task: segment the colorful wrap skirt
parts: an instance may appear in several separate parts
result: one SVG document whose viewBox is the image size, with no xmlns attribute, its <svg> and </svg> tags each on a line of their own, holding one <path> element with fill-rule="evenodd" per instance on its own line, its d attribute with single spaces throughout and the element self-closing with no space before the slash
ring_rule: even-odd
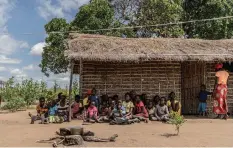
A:
<svg viewBox="0 0 233 148">
<path fill-rule="evenodd" d="M 227 114 L 228 110 L 227 101 L 227 85 L 225 84 L 218 84 L 216 88 L 215 87 L 214 96 L 214 101 L 213 112 L 216 114 Z"/>
</svg>

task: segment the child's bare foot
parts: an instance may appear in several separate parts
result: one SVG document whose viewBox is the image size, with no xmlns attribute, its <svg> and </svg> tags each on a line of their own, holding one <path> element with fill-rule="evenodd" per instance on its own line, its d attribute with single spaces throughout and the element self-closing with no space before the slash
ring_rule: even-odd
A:
<svg viewBox="0 0 233 148">
<path fill-rule="evenodd" d="M 147 123 L 149 122 L 148 119 L 145 119 L 144 122 Z"/>
<path fill-rule="evenodd" d="M 32 115 L 29 111 L 28 113 L 29 117 L 32 117 Z"/>
</svg>

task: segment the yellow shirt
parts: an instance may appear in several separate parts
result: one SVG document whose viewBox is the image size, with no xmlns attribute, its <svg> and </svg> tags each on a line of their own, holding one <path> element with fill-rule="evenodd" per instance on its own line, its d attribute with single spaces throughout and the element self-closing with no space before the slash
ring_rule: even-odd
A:
<svg viewBox="0 0 233 148">
<path fill-rule="evenodd" d="M 181 103 L 179 101 L 175 100 L 175 104 L 178 103 L 179 103 L 179 109 L 177 113 L 180 115 L 181 115 Z M 167 101 L 167 107 L 170 108 L 171 106 L 171 102 L 169 101 Z"/>
<path fill-rule="evenodd" d="M 87 106 L 88 104 L 88 97 L 87 97 L 83 99 L 83 106 Z"/>
<path fill-rule="evenodd" d="M 123 104 L 121 104 L 125 107 L 126 113 L 129 113 L 131 108 L 134 108 L 134 104 L 130 101 L 129 102 L 123 101 Z"/>
</svg>

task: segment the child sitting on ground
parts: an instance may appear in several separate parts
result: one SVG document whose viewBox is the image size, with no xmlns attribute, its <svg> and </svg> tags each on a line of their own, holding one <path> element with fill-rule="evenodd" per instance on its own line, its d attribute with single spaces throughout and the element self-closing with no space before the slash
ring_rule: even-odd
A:
<svg viewBox="0 0 233 148">
<path fill-rule="evenodd" d="M 100 116 L 98 120 L 100 122 L 108 122 L 109 120 L 109 109 L 108 102 L 107 102 L 106 98 L 109 98 L 107 96 L 103 97 L 105 96 L 101 97 L 106 99 L 104 99 L 102 99 L 100 110 Z"/>
<path fill-rule="evenodd" d="M 45 102 L 45 98 L 44 97 L 40 97 L 42 98 L 39 98 L 39 103 L 36 108 L 37 112 L 37 114 L 38 115 L 34 116 L 29 112 L 29 116 L 31 117 L 31 124 L 35 124 L 33 123 L 37 120 L 41 120 L 41 124 L 47 123 L 48 121 L 48 107 Z"/>
<path fill-rule="evenodd" d="M 80 102 L 80 96 L 78 95 L 75 96 L 75 101 L 72 105 L 71 107 L 72 109 L 72 116 L 70 117 L 75 118 L 77 118 L 78 114 L 81 114 L 83 109 L 82 106 L 82 104 Z"/>
<path fill-rule="evenodd" d="M 125 108 L 123 106 L 121 101 L 118 101 L 118 102 L 115 108 L 113 109 L 112 114 L 113 120 L 109 123 L 112 124 L 123 124 L 127 123 L 127 120 L 125 116 L 126 114 Z"/>
<path fill-rule="evenodd" d="M 201 85 L 201 91 L 200 91 L 198 96 L 199 102 L 198 109 L 199 115 L 205 116 L 206 114 L 207 101 L 208 95 L 210 95 L 213 93 L 206 91 L 206 87 L 203 83 L 203 85 Z"/>
<path fill-rule="evenodd" d="M 133 102 L 130 100 L 130 95 L 131 94 L 127 93 L 125 95 L 125 101 L 123 101 L 123 105 L 126 111 L 126 115 L 128 118 L 128 119 L 132 118 L 134 106 Z"/>
<path fill-rule="evenodd" d="M 58 121 L 62 123 L 63 122 L 67 122 L 68 121 L 69 113 L 69 107 L 66 101 L 66 97 L 67 96 L 63 95 L 62 94 L 61 99 L 58 105 L 58 109 L 57 113 L 58 111 L 58 116 L 60 121 Z"/>
<path fill-rule="evenodd" d="M 95 102 L 91 102 L 91 103 L 88 108 L 86 112 L 86 117 L 84 117 L 84 122 L 88 122 L 93 123 L 98 122 L 98 110 L 96 106 L 95 107 Z"/>
<path fill-rule="evenodd" d="M 169 119 L 169 113 L 168 108 L 165 104 L 165 102 L 166 98 L 164 97 L 163 96 L 160 100 L 160 103 L 156 106 L 155 111 L 155 115 L 154 120 L 157 121 L 162 121 L 167 122 Z"/>
<path fill-rule="evenodd" d="M 169 100 L 167 102 L 167 106 L 170 113 L 173 112 L 177 112 L 180 116 L 181 114 L 181 104 L 176 98 L 176 96 L 174 92 L 171 92 L 169 95 Z"/>
<path fill-rule="evenodd" d="M 153 105 L 154 107 L 159 104 L 160 97 L 157 95 L 153 98 Z"/>
<path fill-rule="evenodd" d="M 147 109 L 149 116 L 149 120 L 154 121 L 155 117 L 154 119 L 155 115 L 155 106 L 154 108 L 153 103 L 154 102 L 150 101 L 149 104 L 146 109 Z"/>
<path fill-rule="evenodd" d="M 55 100 L 51 101 L 51 103 L 49 109 L 49 123 L 55 123 L 59 122 L 59 119 L 57 115 L 57 110 L 58 110 L 57 106 L 57 102 L 58 101 Z"/>
<path fill-rule="evenodd" d="M 149 117 L 148 113 L 143 103 L 140 99 L 140 96 L 136 96 L 135 109 L 134 113 L 133 118 L 138 118 L 138 119 L 143 121 L 147 123 L 148 122 L 147 118 Z"/>
</svg>

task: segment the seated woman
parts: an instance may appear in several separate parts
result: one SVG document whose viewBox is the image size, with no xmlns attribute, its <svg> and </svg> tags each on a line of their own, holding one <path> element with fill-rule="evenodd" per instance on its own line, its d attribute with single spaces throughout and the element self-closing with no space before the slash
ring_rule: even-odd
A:
<svg viewBox="0 0 233 148">
<path fill-rule="evenodd" d="M 63 122 L 67 122 L 68 121 L 69 113 L 69 107 L 66 101 L 66 97 L 67 96 L 63 95 L 62 94 L 60 102 L 58 104 L 57 108 L 58 116 L 61 124 Z"/>
<path fill-rule="evenodd" d="M 71 106 L 72 112 L 72 116 L 70 117 L 75 118 L 79 118 L 80 120 L 80 116 L 83 110 L 82 103 L 80 101 L 80 96 L 78 95 L 75 96 L 75 101 Z"/>
<path fill-rule="evenodd" d="M 126 117 L 125 118 L 126 112 L 126 111 L 124 107 L 125 106 L 123 106 L 121 101 L 118 101 L 117 105 L 116 106 L 113 110 L 111 115 L 113 119 L 110 123 L 111 124 L 125 124 L 129 123 L 126 121 L 128 121 Z"/>
<path fill-rule="evenodd" d="M 88 108 L 86 112 L 86 116 L 84 118 L 84 122 L 89 122 L 93 123 L 98 122 L 98 110 L 96 106 L 94 101 L 92 102 L 91 103 Z"/>
<path fill-rule="evenodd" d="M 167 101 L 167 105 L 169 112 L 177 112 L 180 116 L 181 114 L 181 104 L 176 98 L 176 96 L 174 92 L 171 92 L 169 95 L 169 100 Z"/>
<path fill-rule="evenodd" d="M 166 98 L 164 97 L 163 96 L 160 100 L 160 103 L 156 106 L 155 111 L 155 117 L 152 119 L 155 121 L 162 121 L 167 122 L 169 119 L 169 113 L 168 108 L 165 103 Z"/>
<path fill-rule="evenodd" d="M 155 107 L 153 105 L 153 101 L 150 101 L 148 106 L 146 108 L 149 114 L 149 120 L 154 121 L 155 113 Z"/>
<path fill-rule="evenodd" d="M 140 96 L 136 96 L 136 99 L 134 113 L 133 118 L 138 118 L 138 119 L 143 121 L 148 122 L 147 118 L 149 117 L 148 113 L 143 103 L 140 99 Z"/>
</svg>

